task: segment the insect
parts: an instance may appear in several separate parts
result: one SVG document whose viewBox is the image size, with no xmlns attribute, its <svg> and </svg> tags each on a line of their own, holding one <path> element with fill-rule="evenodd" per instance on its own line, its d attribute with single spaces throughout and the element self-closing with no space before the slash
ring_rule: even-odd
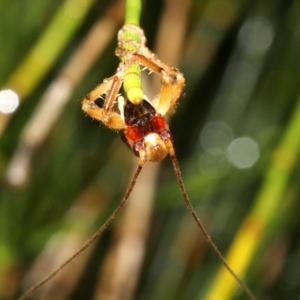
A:
<svg viewBox="0 0 300 300">
<path fill-rule="evenodd" d="M 125 141 L 140 161 L 127 190 L 122 200 L 114 212 L 96 233 L 61 266 L 22 295 L 19 299 L 25 299 L 59 272 L 95 241 L 124 207 L 146 162 L 158 162 L 162 160 L 168 155 L 171 159 L 180 190 L 189 211 L 203 235 L 225 267 L 241 286 L 251 299 L 255 299 L 255 297 L 246 285 L 231 268 L 206 231 L 196 214 L 187 194 L 181 174 L 179 164 L 173 147 L 172 136 L 168 125 L 164 117 L 167 114 L 173 113 L 176 109 L 177 102 L 183 92 L 185 81 L 183 74 L 177 69 L 169 66 L 158 59 L 146 46 L 146 38 L 141 28 L 131 24 L 127 24 L 118 32 L 118 47 L 115 52 L 121 61 L 115 75 L 105 80 L 86 96 L 82 103 L 82 109 L 89 116 L 103 123 L 110 129 L 121 130 Z M 141 87 L 141 74 L 140 65 L 161 76 L 161 89 L 159 95 L 150 101 L 144 93 Z M 118 94 L 122 85 L 123 85 L 127 98 Z M 98 105 L 99 98 L 104 99 L 103 105 Z"/>
</svg>

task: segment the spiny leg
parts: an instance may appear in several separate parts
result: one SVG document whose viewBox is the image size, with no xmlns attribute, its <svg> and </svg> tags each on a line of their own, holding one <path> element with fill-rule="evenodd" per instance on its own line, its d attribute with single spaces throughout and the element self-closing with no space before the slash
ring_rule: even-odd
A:
<svg viewBox="0 0 300 300">
<path fill-rule="evenodd" d="M 115 75 L 107 79 L 88 94 L 87 94 L 82 103 L 82 108 L 85 113 L 90 116 L 102 122 L 107 126 L 113 129 L 123 129 L 125 125 L 119 113 L 112 110 L 114 102 L 122 84 L 122 72 L 120 72 Z M 106 93 L 104 103 L 102 109 L 94 102 L 98 99 Z"/>
<path fill-rule="evenodd" d="M 117 48 L 116 53 L 119 56 L 127 56 L 131 60 L 137 61 L 151 71 L 156 73 L 163 77 L 161 81 L 162 85 L 158 101 L 158 104 L 156 108 L 157 112 L 164 116 L 167 113 L 173 113 L 176 109 L 176 104 L 183 91 L 185 80 L 183 75 L 177 68 L 171 67 L 164 63 L 159 60 L 148 48 L 144 47 L 140 47 L 138 52 L 134 52 L 126 50 L 121 48 Z"/>
<path fill-rule="evenodd" d="M 144 98 L 141 83 L 141 76 L 139 62 L 136 62 L 134 57 L 130 54 L 137 51 L 145 46 L 146 40 L 143 30 L 138 26 L 131 24 L 126 24 L 118 31 L 118 48 L 128 51 L 121 55 L 119 57 L 121 61 L 118 67 L 116 74 L 110 78 L 106 80 L 87 95 L 83 101 L 83 105 L 89 104 L 94 101 L 102 95 L 107 92 L 104 103 L 103 109 L 108 111 L 112 109 L 114 102 L 121 87 L 122 83 L 128 99 L 135 104 L 140 104 Z"/>
</svg>

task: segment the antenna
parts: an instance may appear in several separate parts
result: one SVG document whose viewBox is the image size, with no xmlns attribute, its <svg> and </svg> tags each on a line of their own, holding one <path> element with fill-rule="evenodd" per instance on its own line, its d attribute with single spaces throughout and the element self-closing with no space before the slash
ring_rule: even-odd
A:
<svg viewBox="0 0 300 300">
<path fill-rule="evenodd" d="M 203 235 L 208 244 L 210 245 L 217 256 L 221 261 L 224 266 L 233 277 L 239 283 L 242 288 L 252 300 L 256 300 L 256 298 L 251 291 L 244 281 L 237 275 L 227 262 L 225 258 L 220 251 L 216 245 L 212 240 L 202 223 L 198 217 L 190 201 L 187 193 L 185 187 L 181 173 L 179 164 L 172 145 L 171 146 L 169 142 L 169 148 L 170 156 L 173 166 L 176 177 L 181 193 L 189 211 Z"/>
<path fill-rule="evenodd" d="M 21 295 L 17 300 L 23 300 L 27 298 L 32 294 L 38 289 L 54 277 L 63 269 L 69 264 L 96 240 L 110 224 L 119 214 L 125 206 L 132 191 L 141 172 L 143 165 L 140 163 L 134 173 L 126 192 L 122 200 L 118 206 L 115 210 L 110 216 L 107 220 L 93 235 L 68 259 L 59 267 L 54 271 L 48 275 Z"/>
</svg>

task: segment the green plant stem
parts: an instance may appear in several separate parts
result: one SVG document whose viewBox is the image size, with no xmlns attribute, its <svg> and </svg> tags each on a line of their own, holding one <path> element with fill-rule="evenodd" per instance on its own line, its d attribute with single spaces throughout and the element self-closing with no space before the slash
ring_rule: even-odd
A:
<svg viewBox="0 0 300 300">
<path fill-rule="evenodd" d="M 141 0 L 126 0 L 125 7 L 125 24 L 133 24 L 139 26 L 140 20 L 140 15 L 142 6 L 141 4 Z"/>
<path fill-rule="evenodd" d="M 79 5 L 81 2 L 71 0 L 66 3 L 62 3 L 56 13 L 52 20 L 42 34 L 38 41 L 24 58 L 22 62 L 4 84 L 1 88 L 8 88 L 14 90 L 18 95 L 20 100 L 22 100 L 28 96 L 37 86 L 52 66 L 74 34 L 77 29 L 81 24 L 93 3 L 96 1 L 92 0 L 88 0 Z M 12 115 L 3 115 L 0 120 L 0 136 L 5 129 L 11 116 Z"/>
<path fill-rule="evenodd" d="M 4 86 L 12 89 L 16 91 L 20 98 L 24 98 L 33 90 L 53 64 L 76 30 L 79 27 L 94 1 L 89 0 L 84 3 L 86 4 L 79 7 L 76 1 L 69 1 L 68 8 L 66 4 L 62 4 L 49 25 L 45 30 L 35 46 L 32 49 L 24 59 L 24 60 L 17 70 L 13 73 Z M 78 9 L 76 17 L 72 14 L 72 10 Z"/>
<path fill-rule="evenodd" d="M 133 103 L 137 103 L 143 98 L 141 76 L 141 69 L 139 63 L 132 63 L 125 73 L 124 82 L 123 86 L 128 99 Z M 139 26 L 141 9 L 141 0 L 127 0 L 125 6 L 125 24 L 131 24 Z M 124 31 L 123 42 L 121 40 L 122 48 L 136 52 L 138 49 L 138 47 L 141 43 L 141 37 L 138 31 L 132 30 L 128 27 Z M 125 61 L 127 57 L 122 57 L 121 60 Z"/>
</svg>

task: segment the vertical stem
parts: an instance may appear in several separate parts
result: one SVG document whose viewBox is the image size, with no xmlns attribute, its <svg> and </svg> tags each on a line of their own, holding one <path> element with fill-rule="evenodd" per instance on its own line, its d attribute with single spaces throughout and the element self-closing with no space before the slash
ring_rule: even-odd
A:
<svg viewBox="0 0 300 300">
<path fill-rule="evenodd" d="M 140 20 L 141 6 L 141 0 L 126 0 L 125 7 L 125 25 L 123 28 L 122 40 L 119 41 L 119 45 L 122 49 L 129 50 L 134 52 L 138 52 L 139 45 L 143 46 L 144 38 L 141 30 L 136 28 L 135 26 L 139 26 Z M 124 89 L 126 93 L 128 100 L 135 104 L 139 104 L 143 100 L 144 96 L 142 90 L 141 75 L 141 71 L 140 67 L 138 63 L 133 62 L 127 69 L 125 72 L 124 81 Z M 125 56 L 121 57 L 121 61 L 126 61 L 127 57 Z"/>
<path fill-rule="evenodd" d="M 141 6 L 142 8 L 141 1 L 142 0 L 126 0 L 125 7 L 125 24 L 133 24 L 139 26 L 140 20 Z"/>
</svg>

